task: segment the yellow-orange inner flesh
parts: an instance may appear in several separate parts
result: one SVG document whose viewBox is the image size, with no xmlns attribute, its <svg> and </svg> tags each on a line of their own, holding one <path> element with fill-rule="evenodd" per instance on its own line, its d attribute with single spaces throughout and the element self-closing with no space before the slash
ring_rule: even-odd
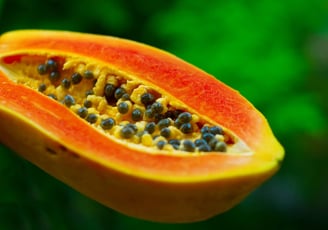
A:
<svg viewBox="0 0 328 230">
<path fill-rule="evenodd" d="M 9 63 L 2 64 L 9 73 L 10 79 L 19 84 L 25 85 L 61 103 L 76 114 L 79 118 L 84 120 L 109 137 L 115 140 L 134 144 L 138 147 L 160 150 L 166 150 L 173 153 L 178 151 L 189 154 L 201 154 L 209 152 L 226 153 L 247 153 L 249 150 L 245 143 L 229 131 L 219 125 L 207 121 L 199 114 L 189 111 L 188 107 L 164 92 L 160 92 L 152 86 L 144 84 L 140 79 L 126 75 L 107 66 L 96 63 L 86 62 L 77 57 L 48 57 L 44 55 L 24 55 Z"/>
</svg>

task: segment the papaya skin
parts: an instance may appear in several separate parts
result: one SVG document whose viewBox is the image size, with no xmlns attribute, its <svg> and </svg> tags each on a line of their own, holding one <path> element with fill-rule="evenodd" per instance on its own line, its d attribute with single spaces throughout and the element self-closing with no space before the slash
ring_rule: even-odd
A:
<svg viewBox="0 0 328 230">
<path fill-rule="evenodd" d="M 204 220 L 230 209 L 241 201 L 252 191 L 276 172 L 279 168 L 284 155 L 283 149 L 274 136 L 265 117 L 237 92 L 203 71 L 170 54 L 152 47 L 131 41 L 107 36 L 58 31 L 47 31 L 26 30 L 6 33 L 0 37 L 0 141 L 48 173 L 84 194 L 105 205 L 127 215 L 143 219 L 160 222 L 191 222 Z M 22 55 L 77 56 L 95 62 L 105 64 L 118 71 L 123 71 L 125 75 L 137 77 L 146 84 L 163 91 L 203 116 L 208 120 L 221 125 L 231 131 L 248 145 L 252 151 L 248 154 L 206 154 L 197 156 L 169 155 L 162 151 L 147 153 L 143 149 L 133 148 L 113 141 L 84 122 L 64 106 L 40 93 L 10 80 L 12 74 L 6 70 L 1 63 L 9 63 Z"/>
</svg>

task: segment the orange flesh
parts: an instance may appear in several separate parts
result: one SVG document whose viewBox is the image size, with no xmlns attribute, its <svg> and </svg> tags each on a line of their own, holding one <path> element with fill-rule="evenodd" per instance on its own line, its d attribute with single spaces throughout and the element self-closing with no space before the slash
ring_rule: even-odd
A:
<svg viewBox="0 0 328 230">
<path fill-rule="evenodd" d="M 47 95 L 52 94 L 57 96 L 57 100 L 60 104 L 66 95 L 72 95 L 75 101 L 74 105 L 66 106 L 76 113 L 81 108 L 86 109 L 83 105 L 85 100 L 92 102 L 92 106 L 85 111 L 92 114 L 96 114 L 97 118 L 96 122 L 91 122 L 92 126 L 98 128 L 110 137 L 122 140 L 120 133 L 121 128 L 127 123 L 132 124 L 136 124 L 140 136 L 124 139 L 123 144 L 135 143 L 144 146 L 135 146 L 136 148 L 145 147 L 157 148 L 156 143 L 160 140 L 192 140 L 201 139 L 200 129 L 205 125 L 209 127 L 213 126 L 201 118 L 201 115 L 189 112 L 185 105 L 173 98 L 169 98 L 165 93 L 160 93 L 148 86 L 143 85 L 142 82 L 136 79 L 128 79 L 99 64 L 85 63 L 79 57 L 52 57 L 51 60 L 55 60 L 58 65 L 58 69 L 60 78 L 55 81 L 49 80 L 49 73 L 40 74 L 37 70 L 41 63 L 44 67 L 45 60 L 51 59 L 40 56 L 25 56 L 5 57 L 3 65 L 13 82 L 24 85 L 37 90 L 41 84 L 44 85 L 43 94 Z M 144 115 L 145 107 L 140 101 L 140 97 L 145 92 L 150 92 L 157 97 L 157 101 L 161 102 L 163 109 L 162 115 L 168 111 L 187 111 L 191 116 L 191 124 L 193 128 L 193 132 L 184 134 L 177 126 L 172 123 L 177 118 L 170 116 L 171 125 L 169 125 L 170 134 L 167 138 L 161 137 L 154 140 L 150 139 L 160 135 L 160 130 L 157 126 L 155 131 L 150 134 L 146 131 L 146 136 L 144 133 L 145 124 L 152 121 L 157 121 L 153 118 L 148 118 Z M 227 146 L 227 149 L 223 149 L 223 152 L 242 153 L 250 153 L 245 143 L 232 135 L 228 130 L 224 130 L 224 134 L 216 135 L 214 138 L 220 140 L 219 147 L 223 145 Z M 103 90 L 105 85 L 110 82 L 125 89 L 129 99 L 115 99 L 114 97 L 106 100 Z M 197 146 L 195 150 L 187 151 L 182 146 L 174 148 L 171 144 L 166 144 L 163 149 L 174 152 L 179 152 L 183 151 L 189 154 L 201 154 Z M 62 79 L 70 81 L 73 73 L 80 73 L 81 81 L 77 84 L 71 84 L 66 88 L 61 85 Z M 102 120 L 110 117 L 115 119 L 116 125 L 109 129 L 102 129 L 100 124 Z M 117 110 L 117 105 L 122 102 L 126 102 L 130 104 L 128 113 L 124 114 L 120 114 Z M 139 109 L 143 114 L 139 121 L 133 121 L 131 113 L 133 109 Z M 81 75 L 87 70 L 93 74 L 92 79 L 87 79 Z M 91 88 L 93 92 L 92 95 L 85 96 L 85 92 L 89 92 Z M 144 150 L 150 152 L 150 148 Z M 86 114 L 83 118 L 88 119 Z M 214 151 L 219 153 L 219 150 Z"/>
<path fill-rule="evenodd" d="M 221 178 L 239 175 L 254 171 L 255 166 L 261 171 L 275 164 L 275 160 L 282 157 L 282 153 L 277 158 L 277 152 L 282 152 L 280 145 L 272 137 L 271 131 L 264 117 L 258 113 L 251 104 L 238 93 L 206 73 L 162 51 L 132 42 L 114 38 L 105 38 L 91 35 L 87 37 L 77 35 L 68 37 L 54 33 L 51 41 L 41 36 L 18 36 L 10 38 L 3 37 L 1 42 L 7 44 L 0 47 L 3 63 L 10 63 L 14 55 L 29 54 L 52 55 L 73 54 L 107 63 L 112 69 L 123 70 L 125 74 L 138 77 L 150 85 L 157 86 L 162 90 L 167 92 L 173 97 L 177 98 L 192 110 L 196 111 L 210 121 L 221 125 L 230 130 L 245 142 L 252 149 L 252 154 L 247 155 L 221 154 L 210 154 L 198 156 L 172 156 L 159 153 L 153 155 L 144 153 L 143 151 L 111 142 L 108 138 L 84 123 L 68 110 L 54 101 L 30 89 L 12 82 L 0 74 L 1 83 L 0 104 L 20 114 L 24 114 L 27 119 L 37 124 L 40 128 L 45 127 L 48 135 L 58 137 L 58 142 L 67 144 L 68 148 L 78 150 L 81 156 L 95 160 L 128 173 L 139 174 L 154 178 L 158 175 L 166 178 L 162 180 L 173 179 L 179 181 L 183 179 L 191 180 L 197 178 Z M 272 161 L 272 165 L 266 165 Z M 79 147 L 83 145 L 83 150 Z M 267 151 L 267 146 L 271 147 Z"/>
</svg>

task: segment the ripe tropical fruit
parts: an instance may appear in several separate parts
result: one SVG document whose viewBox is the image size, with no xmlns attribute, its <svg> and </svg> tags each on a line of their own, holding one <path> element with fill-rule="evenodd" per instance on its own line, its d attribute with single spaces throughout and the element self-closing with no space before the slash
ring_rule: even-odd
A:
<svg viewBox="0 0 328 230">
<path fill-rule="evenodd" d="M 5 33 L 0 38 L 0 141 L 45 171 L 84 194 L 103 204 L 127 215 L 158 222 L 192 222 L 206 219 L 223 212 L 238 204 L 243 198 L 277 171 L 285 153 L 272 133 L 267 121 L 259 111 L 237 92 L 203 71 L 164 51 L 139 43 L 113 37 L 60 31 L 23 30 Z"/>
</svg>

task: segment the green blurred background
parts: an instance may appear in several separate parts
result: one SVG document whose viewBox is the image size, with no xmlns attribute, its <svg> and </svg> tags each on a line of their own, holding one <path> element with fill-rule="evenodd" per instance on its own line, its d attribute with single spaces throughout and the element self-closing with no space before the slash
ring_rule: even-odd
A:
<svg viewBox="0 0 328 230">
<path fill-rule="evenodd" d="M 245 95 L 268 119 L 276 135 L 286 149 L 286 157 L 280 172 L 253 193 L 239 205 L 224 214 L 203 222 L 188 224 L 158 224 L 127 217 L 109 209 L 85 197 L 49 176 L 31 164 L 21 159 L 4 146 L 0 146 L 0 229 L 114 229 L 169 229 L 173 230 L 214 229 L 328 229 L 328 143 L 327 139 L 328 89 L 328 2 L 323 0 L 264 0 L 260 1 L 232 0 L 219 1 L 167 0 L 152 1 L 86 0 L 57 1 L 52 0 L 0 0 L 0 33 L 11 30 L 27 28 L 68 30 L 112 35 L 137 40 L 167 50 L 207 71 Z"/>
</svg>

